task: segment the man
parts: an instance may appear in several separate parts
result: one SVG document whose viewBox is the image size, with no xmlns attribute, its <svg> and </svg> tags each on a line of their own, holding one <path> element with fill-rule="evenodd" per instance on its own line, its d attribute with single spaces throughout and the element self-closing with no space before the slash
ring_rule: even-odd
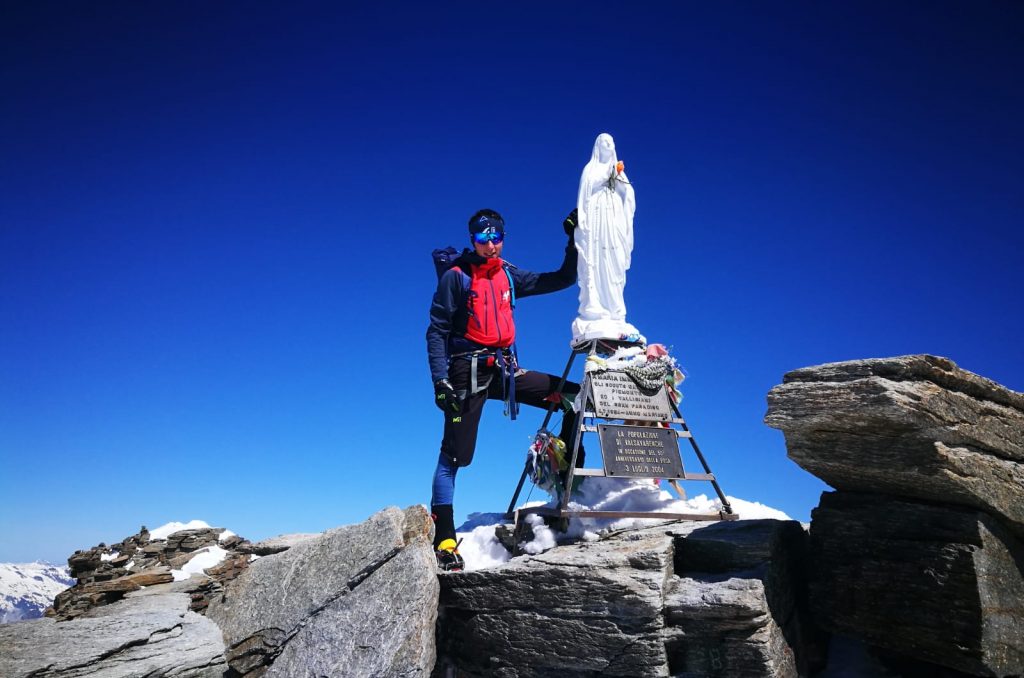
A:
<svg viewBox="0 0 1024 678">
<path fill-rule="evenodd" d="M 435 392 L 435 402 L 445 415 L 443 439 L 434 477 L 431 506 L 436 531 L 434 543 L 439 568 L 448 571 L 462 570 L 464 563 L 457 549 L 452 503 L 457 470 L 472 463 L 483 404 L 488 399 L 503 399 L 514 420 L 519 403 L 546 409 L 552 401 L 561 403 L 556 391 L 560 378 L 547 374 L 523 370 L 518 367 L 515 350 L 515 326 L 512 314 L 516 299 L 557 291 L 574 285 L 577 269 L 577 255 L 573 235 L 576 224 L 576 209 L 563 221 L 563 228 L 569 239 L 560 269 L 546 273 L 535 273 L 514 267 L 501 259 L 506 228 L 500 213 L 485 209 L 477 212 L 468 220 L 472 250 L 465 250 L 440 277 L 432 303 L 426 338 L 429 364 Z M 576 414 L 569 408 L 563 417 L 560 436 L 570 450 L 576 426 Z M 566 382 L 562 392 L 570 396 L 579 392 L 579 384 Z M 576 464 L 583 464 L 583 450 L 581 445 Z"/>
</svg>

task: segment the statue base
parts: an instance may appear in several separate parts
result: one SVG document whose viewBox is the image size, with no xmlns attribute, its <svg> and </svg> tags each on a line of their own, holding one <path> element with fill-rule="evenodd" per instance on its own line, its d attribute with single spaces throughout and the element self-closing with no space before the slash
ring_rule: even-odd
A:
<svg viewBox="0 0 1024 678">
<path fill-rule="evenodd" d="M 646 346 L 646 338 L 632 325 L 624 321 L 617 321 L 609 319 L 587 320 L 578 317 L 572 324 L 572 331 L 573 337 L 570 343 L 571 348 L 575 349 L 594 340 L 604 340 L 637 344 Z"/>
</svg>

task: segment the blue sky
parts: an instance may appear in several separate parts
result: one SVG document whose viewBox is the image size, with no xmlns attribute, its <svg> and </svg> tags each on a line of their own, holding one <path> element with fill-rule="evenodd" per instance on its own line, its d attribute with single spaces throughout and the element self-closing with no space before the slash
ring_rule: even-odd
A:
<svg viewBox="0 0 1024 678">
<path fill-rule="evenodd" d="M 630 320 L 652 340 L 668 344 L 686 372 L 683 411 L 728 494 L 765 503 L 806 521 L 825 486 L 787 459 L 782 434 L 764 426 L 765 394 L 790 369 L 830 361 L 925 352 L 941 355 L 1016 390 L 1024 390 L 1021 261 L 1024 163 L 1024 9 L 1012 2 L 735 3 L 443 3 L 6 3 L 0 11 L 0 191 L 0 561 L 64 560 L 72 551 L 174 520 L 200 518 L 254 539 L 357 522 L 385 505 L 427 502 L 440 434 L 422 339 L 435 280 L 430 250 L 464 243 L 466 217 L 481 206 L 500 210 L 507 220 L 506 258 L 525 268 L 550 271 L 561 261 L 561 218 L 573 207 L 579 175 L 599 131 L 613 134 L 637 193 L 636 244 L 626 294 Z M 493 402 L 485 414 L 476 460 L 459 475 L 455 513 L 505 510 L 540 415 L 526 411 L 513 425 Z M 559 373 L 565 364 L 576 291 L 523 300 L 517 311 L 520 357 L 527 367 Z"/>
</svg>

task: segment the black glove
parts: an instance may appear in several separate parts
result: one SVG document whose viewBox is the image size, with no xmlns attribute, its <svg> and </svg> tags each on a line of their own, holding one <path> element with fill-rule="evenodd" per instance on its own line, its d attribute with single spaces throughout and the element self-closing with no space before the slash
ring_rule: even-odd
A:
<svg viewBox="0 0 1024 678">
<path fill-rule="evenodd" d="M 440 379 L 434 383 L 435 397 L 435 403 L 441 410 L 447 414 L 458 414 L 461 409 L 461 404 L 457 395 L 450 382 L 446 379 Z"/>
<path fill-rule="evenodd" d="M 578 211 L 575 207 L 570 214 L 566 218 L 563 222 L 563 228 L 567 236 L 573 236 L 575 228 L 577 227 L 577 221 Z"/>
</svg>

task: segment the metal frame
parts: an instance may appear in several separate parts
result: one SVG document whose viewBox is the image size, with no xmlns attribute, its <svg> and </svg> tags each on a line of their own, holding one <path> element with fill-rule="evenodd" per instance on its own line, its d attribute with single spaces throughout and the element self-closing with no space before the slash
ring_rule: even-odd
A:
<svg viewBox="0 0 1024 678">
<path fill-rule="evenodd" d="M 564 491 L 558 508 L 542 507 L 514 509 L 528 474 L 525 464 L 506 514 L 506 519 L 514 518 L 517 526 L 524 515 L 533 514 L 560 519 L 575 517 L 614 518 L 641 518 L 708 521 L 736 520 L 740 517 L 734 512 L 675 402 L 669 396 L 669 402 L 676 417 L 666 423 L 680 425 L 682 429 L 674 429 L 678 437 L 688 439 L 705 473 L 684 473 L 684 477 L 678 480 L 711 482 L 722 504 L 722 510 L 717 512 L 685 514 L 672 513 L 607 511 L 569 511 L 568 506 L 574 477 L 607 477 L 603 469 L 575 468 L 583 433 L 597 431 L 596 423 L 586 424 L 587 419 L 594 420 L 598 418 L 595 412 L 586 411 L 591 389 L 590 378 L 585 374 L 577 400 L 582 410 L 579 416 Z M 589 357 L 598 353 L 611 354 L 617 347 L 637 345 L 629 342 L 591 340 L 573 348 L 557 389 L 561 393 L 577 354 L 587 353 Z M 551 402 L 539 430 L 546 430 L 557 403 Z M 669 484 L 685 498 L 677 482 L 673 481 Z"/>
</svg>

